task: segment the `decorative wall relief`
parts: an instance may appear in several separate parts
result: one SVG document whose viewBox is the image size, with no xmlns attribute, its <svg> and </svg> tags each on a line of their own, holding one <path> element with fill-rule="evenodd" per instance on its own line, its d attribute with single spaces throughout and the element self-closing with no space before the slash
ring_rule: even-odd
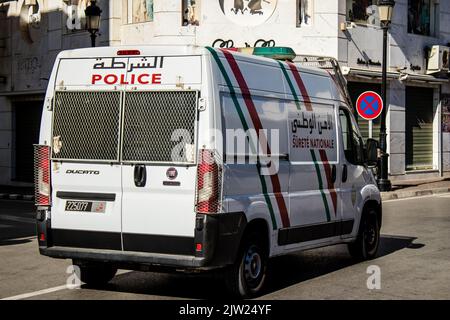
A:
<svg viewBox="0 0 450 320">
<path fill-rule="evenodd" d="M 17 10 L 19 14 L 19 28 L 21 35 L 22 39 L 26 42 L 30 44 L 37 40 L 32 31 L 34 29 L 39 29 L 41 20 L 41 9 L 43 8 L 44 4 L 42 0 L 19 0 L 17 4 Z"/>
<path fill-rule="evenodd" d="M 277 4 L 277 0 L 219 0 L 219 4 L 222 11 L 227 18 L 232 22 L 239 25 L 244 26 L 254 26 L 259 25 L 267 21 L 274 12 Z"/>
</svg>

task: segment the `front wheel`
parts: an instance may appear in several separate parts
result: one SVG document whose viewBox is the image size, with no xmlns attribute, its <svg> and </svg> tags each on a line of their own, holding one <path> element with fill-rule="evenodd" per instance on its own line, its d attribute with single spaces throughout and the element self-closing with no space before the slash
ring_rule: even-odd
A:
<svg viewBox="0 0 450 320">
<path fill-rule="evenodd" d="M 80 274 L 79 276 L 81 281 L 91 286 L 101 286 L 106 284 L 116 275 L 117 269 L 106 263 L 87 263 L 75 261 L 72 263 L 80 268 Z"/>
<path fill-rule="evenodd" d="M 350 252 L 351 256 L 359 260 L 369 260 L 375 258 L 379 246 L 380 238 L 380 228 L 376 210 L 370 207 L 366 212 L 363 213 L 360 224 L 357 238 L 355 242 L 348 244 L 349 254 Z"/>
<path fill-rule="evenodd" d="M 233 296 L 241 298 L 249 298 L 258 295 L 261 291 L 264 285 L 266 278 L 268 255 L 263 242 L 258 237 L 255 233 L 246 237 L 241 248 L 237 261 L 225 271 L 225 280 L 229 291 Z"/>
</svg>

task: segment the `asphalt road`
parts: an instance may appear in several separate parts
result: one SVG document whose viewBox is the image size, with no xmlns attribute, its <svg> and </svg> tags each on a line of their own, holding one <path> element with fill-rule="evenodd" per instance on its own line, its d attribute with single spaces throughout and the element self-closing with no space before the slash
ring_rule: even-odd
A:
<svg viewBox="0 0 450 320">
<path fill-rule="evenodd" d="M 344 245 L 318 249 L 273 259 L 267 289 L 261 299 L 450 299 L 450 194 L 415 198 L 385 202 L 381 244 L 378 257 L 372 261 L 357 263 L 350 258 Z M 31 299 L 217 299 L 226 298 L 223 283 L 209 275 L 193 276 L 122 271 L 107 286 L 100 289 L 92 288 L 83 285 L 78 289 L 68 289 L 64 286 L 69 275 L 65 273 L 71 261 L 51 259 L 38 254 L 34 225 L 34 206 L 26 202 L 6 200 L 0 202 L 0 298 Z M 380 289 L 369 290 L 366 284 L 368 277 L 367 268 L 374 265 L 379 266 L 381 274 Z"/>
</svg>

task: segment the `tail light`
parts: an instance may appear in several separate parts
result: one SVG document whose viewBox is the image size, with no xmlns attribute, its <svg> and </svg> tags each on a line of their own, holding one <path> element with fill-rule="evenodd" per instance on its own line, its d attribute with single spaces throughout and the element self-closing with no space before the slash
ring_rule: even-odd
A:
<svg viewBox="0 0 450 320">
<path fill-rule="evenodd" d="M 35 204 L 38 206 L 50 206 L 50 147 L 45 145 L 34 145 L 34 169 L 35 191 Z"/>
<path fill-rule="evenodd" d="M 204 149 L 200 151 L 199 162 L 197 169 L 197 213 L 216 213 L 220 211 L 221 207 L 221 167 L 217 162 L 214 155 L 214 151 Z"/>
</svg>

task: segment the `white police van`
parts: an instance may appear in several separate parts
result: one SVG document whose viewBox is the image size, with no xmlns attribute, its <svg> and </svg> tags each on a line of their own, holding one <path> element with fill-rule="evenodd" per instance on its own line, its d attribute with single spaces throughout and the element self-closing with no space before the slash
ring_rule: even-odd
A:
<svg viewBox="0 0 450 320">
<path fill-rule="evenodd" d="M 118 269 L 196 272 L 219 269 L 232 293 L 242 297 L 250 297 L 259 294 L 265 281 L 268 258 L 302 250 L 347 242 L 351 255 L 363 259 L 373 258 L 377 253 L 382 216 L 381 198 L 369 166 L 376 161 L 376 141 L 370 140 L 365 148 L 351 109 L 331 74 L 317 68 L 306 68 L 292 62 L 292 51 L 286 48 L 256 48 L 253 55 L 240 53 L 233 49 L 187 46 L 141 46 L 79 49 L 61 52 L 56 60 L 47 91 L 41 125 L 39 145 L 35 145 L 35 178 L 39 250 L 41 254 L 56 258 L 70 258 L 81 269 L 81 280 L 89 284 L 105 283 L 112 279 Z"/>
</svg>

